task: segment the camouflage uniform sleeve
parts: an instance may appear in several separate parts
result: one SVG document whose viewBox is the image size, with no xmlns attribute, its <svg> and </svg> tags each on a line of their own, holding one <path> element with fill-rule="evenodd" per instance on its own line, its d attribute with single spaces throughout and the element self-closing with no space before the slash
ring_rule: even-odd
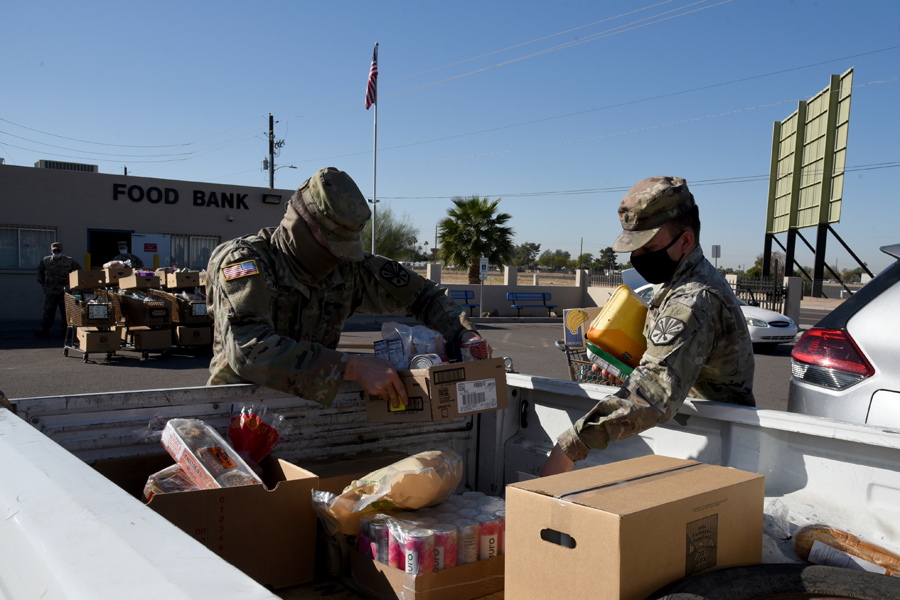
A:
<svg viewBox="0 0 900 600">
<path fill-rule="evenodd" d="M 668 421 L 676 414 L 697 378 L 703 364 L 712 351 L 715 341 L 714 314 L 716 307 L 705 292 L 697 297 L 669 299 L 647 335 L 648 347 L 640 363 L 617 392 L 603 399 L 586 415 L 559 437 L 558 443 L 573 462 L 584 459 L 591 449 L 605 449 L 611 442 L 629 437 Z"/>
<path fill-rule="evenodd" d="M 76 271 L 82 269 L 82 267 L 78 262 L 73 259 L 72 262 L 72 268 L 70 272 Z"/>
<path fill-rule="evenodd" d="M 465 310 L 449 297 L 444 288 L 404 267 L 397 262 L 380 256 L 367 254 L 357 271 L 363 293 L 361 306 L 356 310 L 360 312 L 383 313 L 403 311 L 413 316 L 417 321 L 442 334 L 448 343 L 455 343 L 467 331 L 477 331 L 466 316 Z"/>
<path fill-rule="evenodd" d="M 346 369 L 348 356 L 313 342 L 300 342 L 277 333 L 273 319 L 275 291 L 274 279 L 261 256 L 250 244 L 231 249 L 216 262 L 216 269 L 210 271 L 212 285 L 207 287 L 212 293 L 216 346 L 221 346 L 221 356 L 215 356 L 213 360 L 227 360 L 227 366 L 242 379 L 327 405 L 332 403 L 341 385 Z M 223 268 L 252 260 L 260 273 L 227 280 L 223 272 Z M 232 383 L 222 369 L 210 367 L 214 373 L 207 385 Z M 223 379 L 217 380 L 217 372 Z"/>
</svg>

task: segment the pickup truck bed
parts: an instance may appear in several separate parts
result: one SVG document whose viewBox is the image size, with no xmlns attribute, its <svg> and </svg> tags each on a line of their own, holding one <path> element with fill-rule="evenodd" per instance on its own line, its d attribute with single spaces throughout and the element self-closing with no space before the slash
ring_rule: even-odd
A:
<svg viewBox="0 0 900 600">
<path fill-rule="evenodd" d="M 451 447 L 466 458 L 464 486 L 497 495 L 506 484 L 537 473 L 558 435 L 612 388 L 509 374 L 510 408 L 435 424 L 386 425 L 366 423 L 360 391 L 347 387 L 330 408 L 254 386 L 246 385 L 20 399 L 14 401 L 17 415 L 0 408 L 0 557 L 0 598 L 120 598 L 125 588 L 129 598 L 270 598 L 274 596 L 87 466 L 97 460 L 159 452 L 155 445 L 135 444 L 132 434 L 157 413 L 165 417 L 192 416 L 223 427 L 236 404 L 261 401 L 288 418 L 295 431 L 276 453 L 293 462 L 390 449 L 414 452 L 435 447 Z M 767 531 L 764 547 L 764 562 L 797 562 L 777 526 L 792 530 L 809 521 L 826 522 L 894 551 L 900 551 L 900 432 L 800 415 L 688 399 L 673 421 L 589 456 L 580 468 L 648 454 L 659 454 L 738 468 L 766 475 Z M 319 583 L 278 592 L 283 598 L 355 597 L 332 583 Z"/>
</svg>

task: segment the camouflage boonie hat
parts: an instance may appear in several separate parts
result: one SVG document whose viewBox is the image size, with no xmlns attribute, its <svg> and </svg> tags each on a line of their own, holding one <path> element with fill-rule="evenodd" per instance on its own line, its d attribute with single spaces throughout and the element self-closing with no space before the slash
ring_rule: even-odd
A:
<svg viewBox="0 0 900 600">
<path fill-rule="evenodd" d="M 633 186 L 621 201 L 618 211 L 623 230 L 614 243 L 613 250 L 620 253 L 635 251 L 647 244 L 665 223 L 688 213 L 696 204 L 684 178 L 656 176 L 645 179 Z"/>
<path fill-rule="evenodd" d="M 59 242 L 55 242 L 51 243 L 51 250 L 60 250 L 60 252 L 63 248 L 61 243 Z"/>
<path fill-rule="evenodd" d="M 317 224 L 326 246 L 331 252 L 343 260 L 352 261 L 361 261 L 364 256 L 360 233 L 371 216 L 371 212 L 364 197 L 355 183 L 348 174 L 333 167 L 328 167 L 317 172 L 299 188 L 290 201 L 301 215 L 311 217 Z"/>
</svg>

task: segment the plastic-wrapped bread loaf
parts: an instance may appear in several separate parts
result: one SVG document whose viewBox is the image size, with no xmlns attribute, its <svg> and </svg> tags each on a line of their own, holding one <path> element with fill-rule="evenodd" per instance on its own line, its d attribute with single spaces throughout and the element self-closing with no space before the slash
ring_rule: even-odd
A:
<svg viewBox="0 0 900 600">
<path fill-rule="evenodd" d="M 798 529 L 793 538 L 793 548 L 796 555 L 801 559 L 808 560 L 814 543 L 818 541 L 831 547 L 884 568 L 887 575 L 900 575 L 900 556 L 883 548 L 862 540 L 851 533 L 822 524 L 809 524 Z"/>
</svg>

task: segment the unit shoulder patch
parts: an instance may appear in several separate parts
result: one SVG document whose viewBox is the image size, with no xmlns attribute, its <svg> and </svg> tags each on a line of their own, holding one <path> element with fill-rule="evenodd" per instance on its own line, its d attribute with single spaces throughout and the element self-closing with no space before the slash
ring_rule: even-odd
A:
<svg viewBox="0 0 900 600">
<path fill-rule="evenodd" d="M 665 345 L 670 343 L 677 338 L 679 334 L 685 330 L 685 323 L 676 318 L 668 316 L 664 316 L 657 320 L 649 337 L 652 342 L 657 345 Z"/>
<path fill-rule="evenodd" d="M 397 261 L 392 261 L 383 265 L 380 271 L 382 277 L 397 287 L 405 287 L 409 282 L 409 274 Z"/>
<path fill-rule="evenodd" d="M 222 267 L 223 276 L 226 281 L 230 281 L 235 279 L 260 274 L 255 260 L 246 260 L 241 262 L 227 265 Z"/>
</svg>

